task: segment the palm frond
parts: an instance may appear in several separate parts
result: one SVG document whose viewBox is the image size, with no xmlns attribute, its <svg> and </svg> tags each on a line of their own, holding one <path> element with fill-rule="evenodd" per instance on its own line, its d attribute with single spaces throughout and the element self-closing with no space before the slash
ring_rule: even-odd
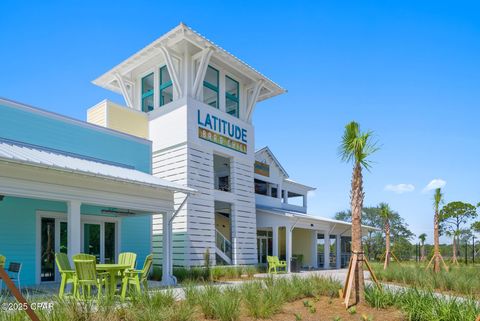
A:
<svg viewBox="0 0 480 321">
<path fill-rule="evenodd" d="M 373 132 L 370 131 L 363 133 L 360 130 L 359 124 L 353 121 L 345 125 L 345 129 L 339 149 L 339 154 L 342 160 L 346 162 L 354 161 L 355 163 L 359 163 L 368 170 L 371 166 L 371 161 L 367 158 L 379 149 L 376 142 L 372 142 Z"/>
</svg>

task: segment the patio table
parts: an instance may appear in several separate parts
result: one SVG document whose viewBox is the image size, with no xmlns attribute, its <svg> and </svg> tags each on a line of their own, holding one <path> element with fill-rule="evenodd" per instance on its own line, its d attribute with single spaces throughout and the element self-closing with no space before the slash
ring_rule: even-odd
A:
<svg viewBox="0 0 480 321">
<path fill-rule="evenodd" d="M 127 264 L 98 264 L 97 263 L 96 268 L 97 271 L 106 272 L 109 274 L 109 285 L 108 294 L 112 296 L 115 294 L 117 277 L 118 273 L 118 272 L 122 272 L 130 268 L 131 268 L 131 266 Z"/>
</svg>

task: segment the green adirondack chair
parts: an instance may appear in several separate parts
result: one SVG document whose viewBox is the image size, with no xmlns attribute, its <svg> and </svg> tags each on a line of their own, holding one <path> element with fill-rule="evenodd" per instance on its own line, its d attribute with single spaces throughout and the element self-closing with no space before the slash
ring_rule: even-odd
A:
<svg viewBox="0 0 480 321">
<path fill-rule="evenodd" d="M 118 264 L 122 264 L 129 265 L 131 269 L 135 269 L 136 263 L 137 254 L 136 253 L 128 252 L 119 253 Z"/>
<path fill-rule="evenodd" d="M 78 260 L 92 260 L 92 259 L 96 261 L 96 257 L 93 255 L 83 253 L 79 253 L 74 255 L 73 254 L 72 259 L 73 261 Z"/>
<path fill-rule="evenodd" d="M 153 255 L 151 254 L 146 257 L 142 270 L 126 270 L 122 282 L 122 290 L 121 297 L 123 301 L 126 296 L 127 288 L 130 286 L 134 286 L 137 294 L 141 294 L 141 288 L 140 284 L 142 284 L 145 291 L 149 290 L 148 289 L 148 279 L 149 273 L 153 263 Z"/>
<path fill-rule="evenodd" d="M 61 282 L 59 292 L 59 298 L 63 298 L 65 290 L 67 284 L 72 284 L 73 288 L 72 289 L 72 294 L 75 294 L 76 290 L 76 275 L 75 271 L 71 266 L 68 257 L 65 253 L 55 253 L 55 259 L 59 272 L 61 276 Z"/>
<path fill-rule="evenodd" d="M 279 272 L 287 273 L 286 272 L 287 266 L 286 261 L 280 261 L 278 257 L 276 256 L 267 256 L 268 268 L 268 273 L 275 274 L 276 274 Z M 278 271 L 278 269 L 282 269 L 282 271 Z"/>
<path fill-rule="evenodd" d="M 80 296 L 80 288 L 81 290 L 81 295 L 84 300 L 91 298 L 91 290 L 92 286 L 97 288 L 97 295 L 99 299 L 102 294 L 102 285 L 106 288 L 108 287 L 108 273 L 98 273 L 96 270 L 96 260 L 91 258 L 86 260 L 74 260 L 74 262 L 76 273 L 76 297 L 79 298 Z"/>
</svg>

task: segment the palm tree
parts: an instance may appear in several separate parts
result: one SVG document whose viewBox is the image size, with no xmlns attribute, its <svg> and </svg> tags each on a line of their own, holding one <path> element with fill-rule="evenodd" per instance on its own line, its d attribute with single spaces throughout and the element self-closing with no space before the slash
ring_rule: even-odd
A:
<svg viewBox="0 0 480 321">
<path fill-rule="evenodd" d="M 425 239 L 426 241 L 427 234 L 423 233 L 419 235 L 419 239 L 421 242 L 421 246 L 420 253 L 421 251 L 420 257 L 420 261 L 424 261 L 425 259 Z"/>
<path fill-rule="evenodd" d="M 445 232 L 446 236 L 451 237 L 452 239 L 452 255 L 451 262 L 457 264 L 458 266 L 457 251 L 457 243 L 456 241 L 457 239 L 460 235 L 460 231 L 458 230 L 449 230 Z"/>
<path fill-rule="evenodd" d="M 339 150 L 342 161 L 347 162 L 353 162 L 353 170 L 351 184 L 351 201 L 352 223 L 351 231 L 352 237 L 351 248 L 353 253 L 358 255 L 358 263 L 354 272 L 354 289 L 353 294 L 357 304 L 364 300 L 363 251 L 361 237 L 362 239 L 361 228 L 361 219 L 364 196 L 363 185 L 362 168 L 370 169 L 370 162 L 367 158 L 377 150 L 375 143 L 372 143 L 372 132 L 361 132 L 358 123 L 353 121 L 346 125 L 342 139 L 341 145 Z"/>
<path fill-rule="evenodd" d="M 433 269 L 435 273 L 439 273 L 440 271 L 440 262 L 441 256 L 439 246 L 439 208 L 441 204 L 443 201 L 443 195 L 441 191 L 441 188 L 437 188 L 435 191 L 434 196 L 434 259 L 433 257 L 434 262 Z"/>
<path fill-rule="evenodd" d="M 388 204 L 384 203 L 379 204 L 380 209 L 379 213 L 382 218 L 383 218 L 384 222 L 384 228 L 386 239 L 386 246 L 385 255 L 384 270 L 387 268 L 390 262 L 391 251 L 390 250 L 390 221 L 392 217 L 393 213 L 390 208 Z"/>
</svg>

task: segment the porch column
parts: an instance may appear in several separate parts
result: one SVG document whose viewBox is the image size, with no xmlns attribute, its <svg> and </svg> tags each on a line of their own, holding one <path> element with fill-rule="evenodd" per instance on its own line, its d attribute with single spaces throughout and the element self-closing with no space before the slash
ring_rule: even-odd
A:
<svg viewBox="0 0 480 321">
<path fill-rule="evenodd" d="M 292 248 L 292 230 L 290 225 L 286 225 L 288 226 L 285 226 L 286 232 L 286 258 L 287 268 L 287 272 L 290 273 L 291 269 Z"/>
<path fill-rule="evenodd" d="M 330 267 L 330 235 L 328 231 L 325 231 L 324 236 L 324 269 L 329 269 Z"/>
<path fill-rule="evenodd" d="M 77 254 L 81 252 L 81 201 L 67 201 L 67 231 L 68 235 L 67 239 L 68 255 L 71 261 L 73 255 Z"/>
<path fill-rule="evenodd" d="M 173 249 L 172 236 L 172 220 L 171 222 L 172 213 L 164 213 L 162 216 L 162 227 L 163 231 L 162 240 L 162 254 L 163 252 L 162 261 L 162 280 L 161 282 L 163 286 L 171 286 L 176 284 L 176 279 L 173 275 L 173 266 L 172 253 Z"/>
<path fill-rule="evenodd" d="M 318 258 L 317 247 L 318 233 L 316 230 L 312 230 L 311 233 L 311 265 L 314 269 L 318 268 Z"/>
<path fill-rule="evenodd" d="M 272 255 L 275 256 L 279 257 L 279 227 L 277 226 L 273 226 L 272 229 Z"/>
<path fill-rule="evenodd" d="M 339 269 L 341 268 L 341 236 L 342 235 L 338 234 L 336 236 L 336 268 Z"/>
</svg>

